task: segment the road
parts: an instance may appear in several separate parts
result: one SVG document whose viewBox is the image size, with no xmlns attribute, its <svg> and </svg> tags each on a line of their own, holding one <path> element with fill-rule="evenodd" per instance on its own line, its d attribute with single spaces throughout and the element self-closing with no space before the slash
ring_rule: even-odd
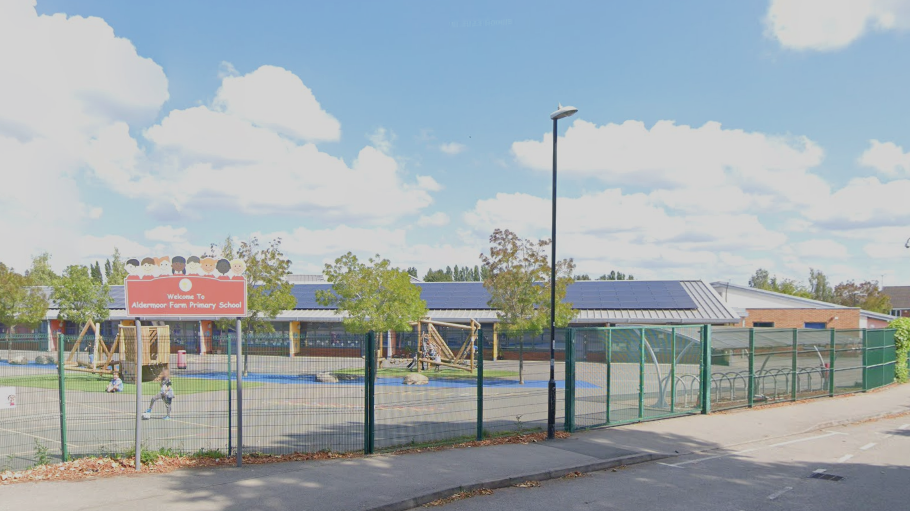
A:
<svg viewBox="0 0 910 511">
<path fill-rule="evenodd" d="M 876 509 L 907 509 L 910 505 L 910 415 L 905 415 L 739 446 L 733 451 L 718 451 L 674 458 L 572 478 L 544 482 L 538 487 L 500 489 L 487 496 L 478 496 L 441 506 L 445 511 L 551 510 L 618 510 L 641 509 L 720 511 L 796 510 L 813 511 Z"/>
</svg>

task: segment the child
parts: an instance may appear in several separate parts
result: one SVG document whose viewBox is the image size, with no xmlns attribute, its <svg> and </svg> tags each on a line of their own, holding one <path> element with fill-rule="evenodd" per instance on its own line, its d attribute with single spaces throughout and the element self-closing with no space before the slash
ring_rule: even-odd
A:
<svg viewBox="0 0 910 511">
<path fill-rule="evenodd" d="M 112 379 L 107 387 L 106 392 L 111 393 L 121 392 L 123 389 L 123 382 L 120 378 L 118 373 L 114 371 Z"/>
<path fill-rule="evenodd" d="M 172 400 L 175 396 L 172 386 L 172 382 L 169 378 L 169 370 L 165 368 L 156 380 L 160 380 L 161 384 L 160 392 L 151 398 L 149 407 L 142 416 L 143 419 L 150 419 L 152 408 L 157 401 L 162 400 L 164 401 L 166 408 L 166 416 L 162 419 L 169 420 L 170 418 Z"/>
</svg>

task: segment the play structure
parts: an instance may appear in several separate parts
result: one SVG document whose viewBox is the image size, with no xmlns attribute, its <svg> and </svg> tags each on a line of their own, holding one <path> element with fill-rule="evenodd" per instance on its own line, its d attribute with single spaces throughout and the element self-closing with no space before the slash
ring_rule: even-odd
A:
<svg viewBox="0 0 910 511">
<path fill-rule="evenodd" d="M 97 374 L 111 374 L 116 371 L 121 373 L 124 381 L 135 382 L 136 344 L 136 327 L 120 325 L 117 335 L 109 346 L 102 336 L 98 325 L 89 319 L 75 341 L 63 365 L 66 370 L 86 372 Z M 170 353 L 169 326 L 142 326 L 142 381 L 150 381 L 168 366 Z M 94 340 L 90 350 L 89 362 L 79 361 L 79 349 L 88 331 L 94 332 Z"/>
<path fill-rule="evenodd" d="M 473 372 L 475 367 L 475 344 L 477 337 L 477 332 L 482 326 L 472 318 L 470 325 L 463 325 L 436 321 L 426 318 L 410 324 L 417 327 L 418 340 L 417 347 L 420 363 L 417 364 L 417 371 L 421 372 L 421 363 L 443 366 Z M 466 338 L 457 354 L 450 349 L 446 341 L 436 328 L 438 326 L 463 330 L 467 332 Z M 425 346 L 433 348 L 440 356 L 439 362 L 423 356 Z"/>
</svg>

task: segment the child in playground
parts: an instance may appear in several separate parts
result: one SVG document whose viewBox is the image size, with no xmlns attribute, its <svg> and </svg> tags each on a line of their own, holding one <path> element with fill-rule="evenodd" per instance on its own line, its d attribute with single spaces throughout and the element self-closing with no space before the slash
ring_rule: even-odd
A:
<svg viewBox="0 0 910 511">
<path fill-rule="evenodd" d="M 123 382 L 118 373 L 114 371 L 112 379 L 107 387 L 106 392 L 111 393 L 121 392 L 123 389 Z"/>
<path fill-rule="evenodd" d="M 175 396 L 172 386 L 172 382 L 169 378 L 169 370 L 165 368 L 156 380 L 160 380 L 161 383 L 160 392 L 151 398 L 149 407 L 142 416 L 143 419 L 150 419 L 152 409 L 157 401 L 162 400 L 164 401 L 166 408 L 166 414 L 163 420 L 169 420 L 170 418 L 172 400 Z"/>
</svg>

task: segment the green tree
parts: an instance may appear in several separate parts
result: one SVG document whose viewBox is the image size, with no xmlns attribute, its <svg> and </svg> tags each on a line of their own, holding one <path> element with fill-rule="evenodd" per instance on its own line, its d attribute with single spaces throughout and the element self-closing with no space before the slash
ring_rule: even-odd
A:
<svg viewBox="0 0 910 511">
<path fill-rule="evenodd" d="M 749 286 L 755 288 L 795 296 L 806 298 L 812 298 L 812 292 L 797 281 L 789 279 L 778 280 L 777 276 L 771 276 L 767 270 L 759 268 L 749 280 Z"/>
<path fill-rule="evenodd" d="M 48 307 L 48 301 L 42 290 L 32 285 L 29 278 L 19 274 L 0 262 L 0 322 L 6 326 L 7 354 L 7 361 L 12 361 L 11 336 L 14 327 L 20 325 L 32 328 L 36 327 L 45 319 Z"/>
<path fill-rule="evenodd" d="M 104 273 L 105 281 L 110 282 L 111 274 L 112 269 L 110 259 L 106 259 L 104 267 Z"/>
<path fill-rule="evenodd" d="M 323 274 L 327 281 L 332 283 L 332 290 L 321 290 L 316 292 L 316 300 L 320 305 L 337 307 L 336 314 L 347 314 L 343 321 L 346 330 L 353 333 L 380 332 L 390 330 L 404 331 L 410 329 L 410 323 L 418 320 L 427 314 L 426 302 L 420 298 L 421 289 L 412 283 L 407 273 L 397 268 L 393 268 L 388 260 L 381 259 L 379 255 L 369 259 L 367 264 L 360 262 L 356 256 L 349 252 L 335 260 L 333 264 L 326 264 Z"/>
<path fill-rule="evenodd" d="M 50 263 L 51 256 L 48 252 L 45 252 L 32 258 L 32 264 L 29 270 L 25 271 L 25 276 L 28 277 L 32 285 L 39 286 L 52 286 L 59 277 L 52 269 Z"/>
<path fill-rule="evenodd" d="M 820 270 L 816 270 L 810 267 L 809 284 L 809 290 L 812 299 L 833 303 L 835 295 L 826 275 Z"/>
<path fill-rule="evenodd" d="M 446 269 L 445 273 L 446 277 L 448 280 L 446 281 L 453 282 L 454 280 L 454 275 L 451 266 L 447 266 Z"/>
<path fill-rule="evenodd" d="M 890 298 L 884 294 L 876 281 L 866 281 L 858 284 L 851 280 L 838 284 L 834 289 L 834 302 L 838 304 L 850 307 L 858 307 L 865 310 L 888 314 L 891 309 L 891 305 Z"/>
<path fill-rule="evenodd" d="M 249 241 L 241 241 L 237 245 L 229 236 L 221 246 L 211 245 L 208 256 L 225 258 L 229 260 L 240 259 L 245 262 L 246 268 L 244 275 L 247 281 L 247 317 L 241 319 L 241 326 L 245 332 L 260 333 L 270 333 L 275 331 L 272 321 L 280 312 L 294 308 L 296 301 L 292 293 L 293 285 L 284 278 L 290 273 L 291 261 L 280 251 L 281 239 L 277 238 L 271 241 L 267 247 L 261 247 L 257 238 L 253 238 Z M 234 319 L 217 321 L 218 329 L 225 330 L 234 327 Z"/>
<path fill-rule="evenodd" d="M 126 270 L 125 263 L 118 248 L 115 247 L 110 266 L 110 273 L 107 277 L 107 282 L 116 285 L 122 285 L 128 274 Z"/>
<path fill-rule="evenodd" d="M 760 267 L 750 279 L 748 285 L 753 288 L 766 290 L 770 290 L 770 275 L 768 271 Z"/>
<path fill-rule="evenodd" d="M 433 270 L 430 268 L 424 278 L 424 282 L 452 282 L 451 276 L 442 270 Z"/>
<path fill-rule="evenodd" d="M 66 268 L 62 276 L 54 283 L 52 297 L 59 304 L 59 319 L 76 323 L 81 327 L 90 320 L 97 322 L 103 321 L 109 317 L 109 308 L 110 300 L 108 284 L 99 282 L 92 278 L 89 268 L 81 265 L 71 265 Z"/>
<path fill-rule="evenodd" d="M 575 277 L 576 282 L 577 281 L 590 281 L 591 277 L 587 274 L 580 274 Z"/>
<path fill-rule="evenodd" d="M 910 318 L 899 318 L 889 322 L 889 328 L 896 328 L 895 337 L 896 360 L 895 365 L 895 380 L 899 383 L 906 383 L 908 380 L 908 352 L 910 352 Z"/>
<path fill-rule="evenodd" d="M 501 323 L 506 330 L 514 331 L 519 337 L 519 380 L 523 384 L 523 341 L 524 333 L 539 335 L 549 323 L 550 309 L 550 290 L 549 286 L 550 270 L 546 249 L 551 244 L 549 240 L 534 241 L 522 239 L 509 230 L 496 229 L 489 239 L 491 245 L 489 256 L 481 254 L 483 264 L 488 270 L 488 276 L 484 281 L 484 286 L 490 295 L 489 306 L 496 310 Z M 557 327 L 566 327 L 576 313 L 572 308 L 572 304 L 564 302 L 567 286 L 573 281 L 574 262 L 570 259 L 557 262 L 557 269 L 555 322 Z"/>
<path fill-rule="evenodd" d="M 103 275 L 100 264 L 97 260 L 94 265 L 90 265 L 90 274 L 92 279 L 99 283 L 104 283 Z"/>
<path fill-rule="evenodd" d="M 418 274 L 417 269 L 414 267 L 410 267 L 407 269 L 407 273 L 411 276 L 415 278 L 417 278 Z"/>
<path fill-rule="evenodd" d="M 608 274 L 603 274 L 596 280 L 608 280 L 612 281 L 619 280 L 634 280 L 634 277 L 631 275 L 627 275 L 621 272 L 617 272 L 613 270 Z"/>
</svg>

